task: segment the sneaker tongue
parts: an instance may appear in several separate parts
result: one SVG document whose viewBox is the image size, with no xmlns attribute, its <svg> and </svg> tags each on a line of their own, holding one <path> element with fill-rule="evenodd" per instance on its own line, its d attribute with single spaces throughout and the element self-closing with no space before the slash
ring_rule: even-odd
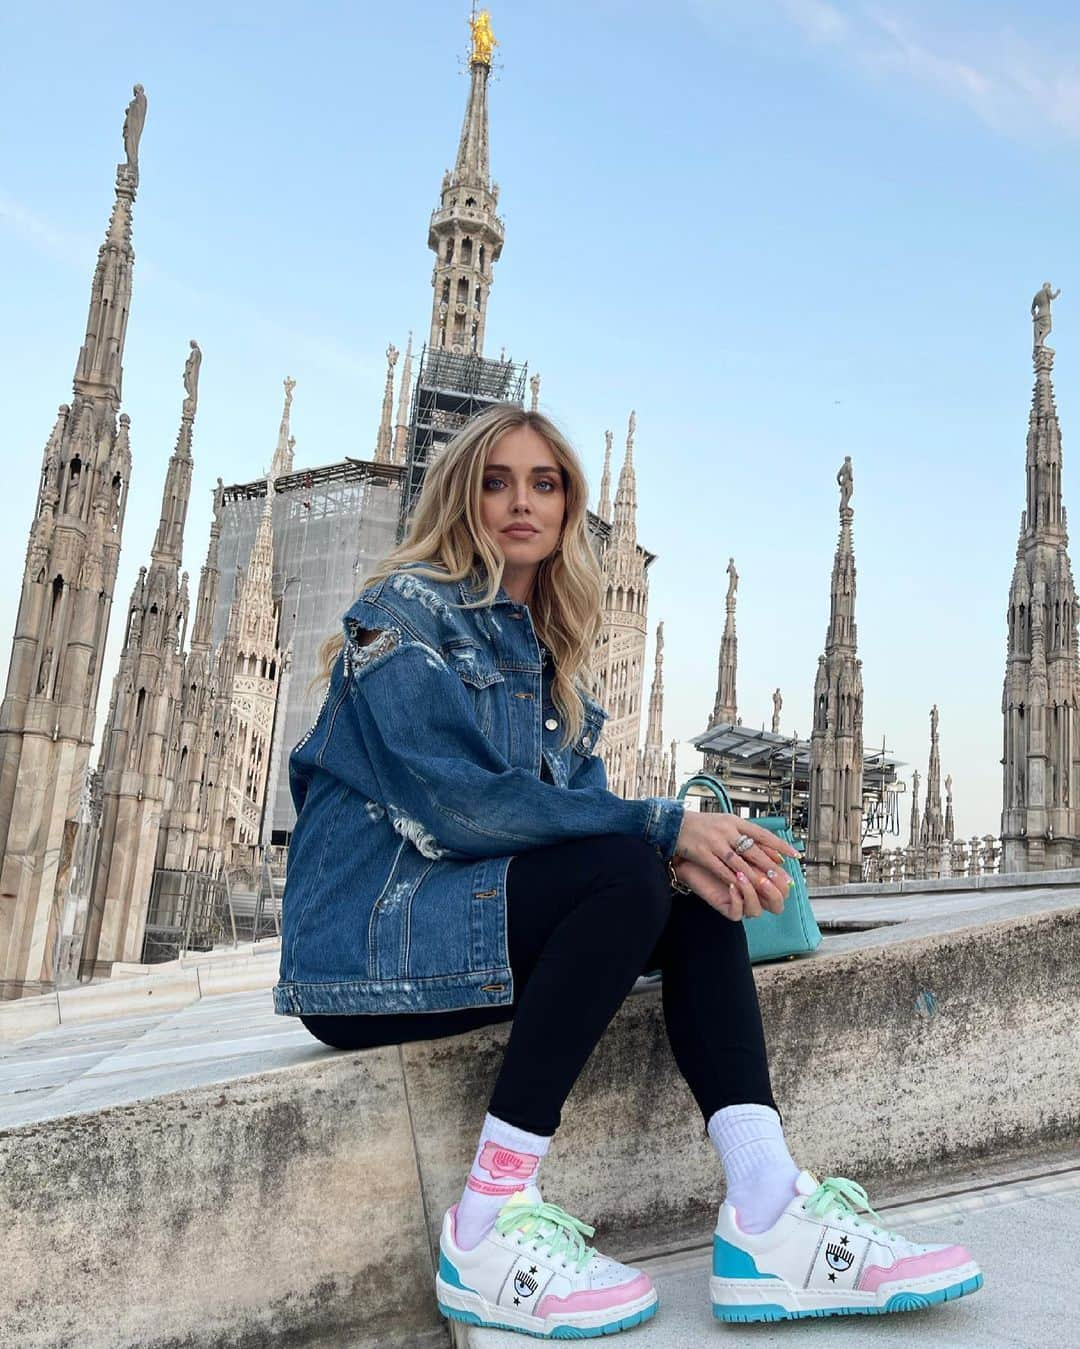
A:
<svg viewBox="0 0 1080 1349">
<path fill-rule="evenodd" d="M 806 1170 L 802 1170 L 797 1177 L 795 1183 L 795 1190 L 797 1194 L 803 1195 L 807 1195 L 811 1194 L 818 1189 L 820 1183 L 816 1177 L 810 1172 Z"/>
<path fill-rule="evenodd" d="M 518 1206 L 539 1204 L 543 1201 L 538 1186 L 531 1185 L 513 1194 L 502 1206 L 502 1211 Z"/>
</svg>

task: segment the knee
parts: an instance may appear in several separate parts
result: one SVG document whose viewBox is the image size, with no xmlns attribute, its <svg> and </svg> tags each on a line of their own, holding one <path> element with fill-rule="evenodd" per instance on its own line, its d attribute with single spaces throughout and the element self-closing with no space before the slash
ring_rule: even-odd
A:
<svg viewBox="0 0 1080 1349">
<path fill-rule="evenodd" d="M 654 846 L 635 836 L 608 835 L 603 839 L 602 853 L 597 860 L 614 912 L 620 921 L 632 919 L 658 932 L 663 929 L 671 914 L 672 894 L 666 864 Z"/>
</svg>

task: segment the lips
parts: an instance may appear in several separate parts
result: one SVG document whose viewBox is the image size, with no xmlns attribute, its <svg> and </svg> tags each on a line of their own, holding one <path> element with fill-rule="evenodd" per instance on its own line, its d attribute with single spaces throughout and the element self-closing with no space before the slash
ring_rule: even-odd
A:
<svg viewBox="0 0 1080 1349">
<path fill-rule="evenodd" d="M 525 526 L 517 526 L 508 528 L 501 531 L 507 534 L 524 537 L 535 534 L 539 531 L 531 527 Z"/>
</svg>

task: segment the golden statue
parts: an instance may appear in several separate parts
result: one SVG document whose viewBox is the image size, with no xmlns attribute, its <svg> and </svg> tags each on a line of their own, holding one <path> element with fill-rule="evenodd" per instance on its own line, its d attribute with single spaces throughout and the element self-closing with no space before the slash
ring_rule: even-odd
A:
<svg viewBox="0 0 1080 1349">
<path fill-rule="evenodd" d="M 492 33 L 490 21 L 490 14 L 488 10 L 483 10 L 469 20 L 472 33 L 473 43 L 471 61 L 481 63 L 490 66 L 492 51 L 497 42 Z"/>
</svg>

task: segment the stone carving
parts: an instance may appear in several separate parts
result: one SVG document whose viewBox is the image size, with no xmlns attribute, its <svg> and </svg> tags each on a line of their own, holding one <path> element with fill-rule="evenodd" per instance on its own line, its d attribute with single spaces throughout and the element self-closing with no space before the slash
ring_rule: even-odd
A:
<svg viewBox="0 0 1080 1349">
<path fill-rule="evenodd" d="M 726 597 L 726 601 L 729 605 L 734 601 L 736 593 L 739 577 L 732 557 L 729 560 L 726 572 L 729 578 L 729 583 Z"/>
<path fill-rule="evenodd" d="M 197 406 L 199 372 L 202 358 L 201 349 L 195 340 L 191 339 L 189 344 L 191 349 L 185 365 L 183 378 L 186 395 L 182 406 L 182 416 L 186 418 L 193 417 Z"/>
<path fill-rule="evenodd" d="M 780 726 L 780 718 L 783 700 L 782 699 L 780 688 L 778 686 L 774 691 L 772 697 L 773 707 L 772 722 L 771 729 L 773 734 L 778 734 Z"/>
<path fill-rule="evenodd" d="M 534 374 L 530 379 L 531 404 L 530 411 L 538 411 L 538 403 L 541 380 L 539 374 Z"/>
<path fill-rule="evenodd" d="M 841 512 L 848 511 L 853 490 L 853 476 L 850 456 L 845 456 L 844 462 L 837 475 L 837 482 L 841 490 L 841 502 L 840 506 Z"/>
<path fill-rule="evenodd" d="M 1052 327 L 1051 304 L 1060 294 L 1060 289 L 1053 291 L 1050 282 L 1045 282 L 1033 298 L 1031 306 L 1034 328 L 1034 347 L 1037 348 L 1044 345 Z"/>
<path fill-rule="evenodd" d="M 138 178 L 138 153 L 140 140 L 146 117 L 147 100 L 141 83 L 133 86 L 133 97 L 127 107 L 123 129 L 123 138 L 128 167 Z"/>
</svg>

